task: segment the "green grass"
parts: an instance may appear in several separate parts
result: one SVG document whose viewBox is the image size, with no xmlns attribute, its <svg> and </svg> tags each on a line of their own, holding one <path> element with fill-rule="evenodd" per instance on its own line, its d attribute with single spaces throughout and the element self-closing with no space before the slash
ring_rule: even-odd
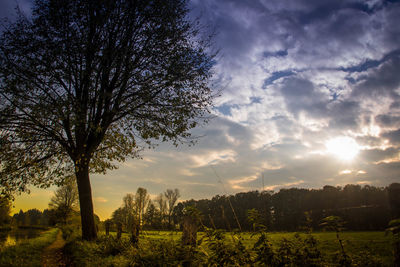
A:
<svg viewBox="0 0 400 267">
<path fill-rule="evenodd" d="M 359 262 L 377 262 L 377 266 L 392 266 L 393 255 L 392 254 L 392 239 L 391 235 L 387 235 L 383 232 L 344 232 L 339 235 L 343 241 L 345 252 L 353 259 L 353 263 L 359 266 Z M 333 262 L 337 260 L 338 252 L 340 255 L 340 246 L 336 237 L 336 233 L 332 232 L 316 232 L 311 234 L 317 241 L 317 247 L 321 252 L 325 262 L 329 262 L 329 266 L 334 266 Z M 144 251 L 153 249 L 152 247 L 155 243 L 169 242 L 172 244 L 179 244 L 181 237 L 181 232 L 163 231 L 142 231 L 140 238 L 140 246 Z M 239 237 L 246 248 L 251 250 L 257 240 L 258 236 L 252 233 L 242 233 L 239 235 L 234 235 L 231 233 L 225 233 L 225 242 L 232 245 L 235 241 Z M 276 232 L 267 234 L 267 235 L 275 251 L 284 238 L 292 241 L 295 239 L 295 233 L 286 233 Z M 208 252 L 208 246 L 206 242 L 201 245 L 201 248 Z M 124 232 L 122 239 L 128 240 L 130 236 Z M 204 238 L 204 233 L 200 232 L 197 239 Z M 300 237 L 304 238 L 307 234 L 299 233 Z M 110 234 L 115 236 L 115 232 Z"/>
<path fill-rule="evenodd" d="M 20 267 L 26 266 L 33 267 L 38 266 L 42 266 L 41 259 L 42 252 L 44 248 L 52 243 L 56 238 L 57 232 L 58 234 L 58 229 L 51 229 L 42 233 L 39 237 L 27 240 L 16 245 L 3 248 L 0 248 L 0 266 L 16 266 Z"/>
</svg>

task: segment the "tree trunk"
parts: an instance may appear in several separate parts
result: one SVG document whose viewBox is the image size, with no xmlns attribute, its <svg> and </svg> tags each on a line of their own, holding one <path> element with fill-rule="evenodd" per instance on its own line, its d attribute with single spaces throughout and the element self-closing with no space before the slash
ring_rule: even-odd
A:
<svg viewBox="0 0 400 267">
<path fill-rule="evenodd" d="M 90 181 L 89 176 L 89 168 L 87 164 L 82 164 L 77 167 L 76 176 L 79 195 L 80 207 L 81 218 L 82 230 L 82 239 L 90 241 L 95 240 L 97 237 L 96 227 L 94 219 L 93 205 L 92 198 Z"/>
</svg>

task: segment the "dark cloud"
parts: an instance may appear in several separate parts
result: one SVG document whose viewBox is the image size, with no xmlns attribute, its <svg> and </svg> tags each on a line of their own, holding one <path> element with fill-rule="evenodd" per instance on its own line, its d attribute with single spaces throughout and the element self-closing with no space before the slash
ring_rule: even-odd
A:
<svg viewBox="0 0 400 267">
<path fill-rule="evenodd" d="M 397 1 L 397 3 L 393 3 L 387 4 L 387 5 L 384 11 L 385 19 L 384 24 L 382 28 L 384 32 L 384 38 L 385 46 L 389 46 L 392 49 L 397 49 L 399 48 L 400 38 L 400 27 L 398 27 L 398 26 L 400 22 L 400 2 Z"/>
<path fill-rule="evenodd" d="M 327 105 L 328 101 L 327 96 L 322 93 L 316 89 L 313 83 L 308 80 L 299 78 L 286 78 L 282 85 L 281 92 L 285 99 L 287 109 L 297 116 L 299 112 L 304 111 L 308 113 L 314 117 L 318 117 L 322 115 L 326 115 L 327 111 Z"/>
<path fill-rule="evenodd" d="M 354 97 L 379 98 L 383 96 L 386 97 L 390 97 L 395 99 L 399 96 L 396 91 L 400 85 L 400 77 L 399 73 L 400 65 L 400 55 L 395 56 L 370 73 L 364 77 L 363 81 L 358 84 L 353 90 L 352 95 Z"/>
<path fill-rule="evenodd" d="M 329 127 L 337 129 L 344 129 L 342 128 L 351 129 L 353 128 L 356 129 L 359 127 L 360 121 L 359 115 L 361 112 L 360 107 L 358 102 L 345 100 L 346 101 L 335 101 L 331 106 L 329 110 L 329 114 L 331 118 L 329 125 Z"/>
<path fill-rule="evenodd" d="M 386 132 L 380 135 L 384 138 L 386 138 L 391 142 L 389 143 L 394 144 L 396 145 L 400 144 L 400 129 L 398 129 L 398 130 Z"/>
<path fill-rule="evenodd" d="M 376 162 L 382 161 L 383 160 L 387 160 L 391 159 L 395 157 L 399 154 L 399 150 L 397 148 L 391 147 L 390 148 L 384 149 L 376 149 L 364 150 L 360 153 L 359 157 L 366 161 L 371 163 Z"/>
<path fill-rule="evenodd" d="M 371 135 L 366 135 L 364 136 L 360 136 L 356 138 L 357 143 L 362 146 L 373 147 L 378 147 L 380 146 L 382 142 L 380 137 L 370 136 Z"/>
<path fill-rule="evenodd" d="M 383 114 L 382 114 L 375 117 L 375 121 L 379 126 L 384 127 L 399 127 L 400 125 L 400 117 L 399 115 Z"/>
<path fill-rule="evenodd" d="M 273 72 L 270 77 L 264 80 L 263 88 L 267 88 L 265 87 L 271 84 L 275 81 L 281 78 L 287 77 L 291 76 L 295 74 L 293 71 L 289 70 L 285 70 L 281 71 Z"/>
</svg>

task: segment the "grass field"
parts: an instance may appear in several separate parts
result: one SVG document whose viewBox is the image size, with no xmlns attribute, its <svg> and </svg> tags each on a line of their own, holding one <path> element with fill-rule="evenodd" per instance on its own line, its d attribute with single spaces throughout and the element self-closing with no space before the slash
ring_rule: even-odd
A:
<svg viewBox="0 0 400 267">
<path fill-rule="evenodd" d="M 392 266 L 393 255 L 392 254 L 392 239 L 391 235 L 385 235 L 385 232 L 341 232 L 340 237 L 343 241 L 345 251 L 351 258 L 356 260 L 361 258 L 374 259 L 382 266 Z M 316 232 L 311 234 L 317 241 L 317 246 L 325 259 L 330 262 L 341 249 L 335 232 Z M 141 246 L 146 247 L 158 241 L 166 241 L 179 243 L 181 238 L 181 232 L 163 231 L 142 231 L 140 241 Z M 252 249 L 258 238 L 258 234 L 248 233 L 233 234 L 231 233 L 225 233 L 225 242 L 230 243 L 235 243 L 239 238 L 247 249 Z M 295 233 L 290 233 L 275 232 L 266 234 L 274 248 L 278 247 L 284 239 L 291 240 L 295 239 Z M 198 233 L 198 240 L 205 239 L 204 232 Z M 200 246 L 207 251 L 207 242 L 203 242 Z M 299 236 L 305 238 L 306 233 L 298 233 Z M 123 234 L 123 238 L 129 239 L 129 234 Z"/>
</svg>

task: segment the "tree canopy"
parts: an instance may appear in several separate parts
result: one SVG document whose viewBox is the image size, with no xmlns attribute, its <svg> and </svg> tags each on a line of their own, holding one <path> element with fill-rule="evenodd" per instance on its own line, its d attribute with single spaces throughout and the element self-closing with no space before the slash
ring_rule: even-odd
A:
<svg viewBox="0 0 400 267">
<path fill-rule="evenodd" d="M 30 17 L 19 14 L 17 21 L 6 26 L 0 38 L 0 181 L 3 191 L 26 190 L 28 185 L 45 186 L 62 183 L 64 178 L 72 173 L 76 176 L 80 200 L 83 237 L 88 240 L 96 238 L 89 172 L 102 172 L 117 167 L 112 163 L 137 156 L 141 141 L 150 144 L 156 139 L 163 141 L 171 140 L 176 144 L 190 136 L 189 130 L 194 127 L 207 116 L 213 97 L 209 82 L 212 72 L 213 56 L 210 52 L 209 38 L 202 35 L 196 23 L 188 18 L 187 0 L 139 0 L 135 1 L 121 0 L 36 0 Z"/>
</svg>

